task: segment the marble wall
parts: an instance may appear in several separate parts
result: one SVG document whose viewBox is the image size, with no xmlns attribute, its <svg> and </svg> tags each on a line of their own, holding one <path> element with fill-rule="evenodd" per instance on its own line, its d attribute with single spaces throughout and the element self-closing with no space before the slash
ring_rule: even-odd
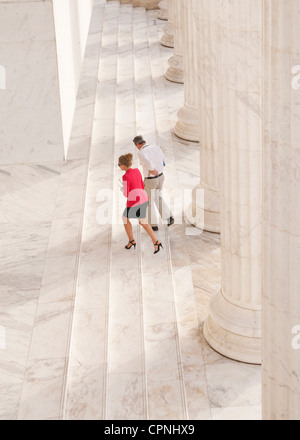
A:
<svg viewBox="0 0 300 440">
<path fill-rule="evenodd" d="M 73 1 L 65 0 L 22 2 L 8 1 L 0 3 L 0 74 L 0 117 L 3 122 L 0 129 L 1 142 L 0 151 L 0 164 L 31 163 L 62 161 L 66 156 L 75 106 L 78 83 L 93 1 L 79 0 Z"/>
<path fill-rule="evenodd" d="M 55 27 L 56 47 L 58 63 L 59 85 L 61 101 L 63 132 L 64 150 L 66 156 L 71 131 L 77 92 L 89 27 L 92 8 L 94 0 L 53 0 L 53 15 Z"/>
</svg>

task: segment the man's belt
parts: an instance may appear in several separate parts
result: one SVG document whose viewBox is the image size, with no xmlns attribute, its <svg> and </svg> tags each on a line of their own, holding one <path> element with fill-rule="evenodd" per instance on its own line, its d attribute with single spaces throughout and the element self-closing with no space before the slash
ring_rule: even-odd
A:
<svg viewBox="0 0 300 440">
<path fill-rule="evenodd" d="M 164 174 L 162 173 L 158 174 L 160 175 L 149 177 L 145 177 L 145 179 L 154 179 L 162 176 Z"/>
</svg>

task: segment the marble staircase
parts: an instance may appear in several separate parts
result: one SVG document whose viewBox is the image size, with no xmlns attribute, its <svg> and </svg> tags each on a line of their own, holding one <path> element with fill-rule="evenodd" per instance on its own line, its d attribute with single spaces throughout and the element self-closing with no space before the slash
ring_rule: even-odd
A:
<svg viewBox="0 0 300 440">
<path fill-rule="evenodd" d="M 184 221 L 183 210 L 185 199 L 199 180 L 199 145 L 181 140 L 173 134 L 178 110 L 183 104 L 183 85 L 168 82 L 164 76 L 172 51 L 159 43 L 166 22 L 157 19 L 157 10 L 148 11 L 115 1 L 95 0 L 93 13 L 67 160 L 64 164 L 50 163 L 33 166 L 0 166 L 0 225 L 3 232 L 0 240 L 4 269 L 0 279 L 5 291 L 0 324 L 5 327 L 8 336 L 6 350 L 1 350 L 0 375 L 0 419 L 85 420 L 177 420 L 260 419 L 260 367 L 236 362 L 219 355 L 208 346 L 202 334 L 203 323 L 207 316 L 210 297 L 220 288 L 220 240 L 218 235 L 200 232 Z M 133 152 L 136 167 L 140 167 L 132 140 L 136 134 L 143 134 L 147 141 L 159 143 L 164 151 L 166 160 L 166 192 L 177 223 L 170 228 L 162 224 L 157 235 L 165 248 L 155 256 L 151 240 L 138 224 L 134 224 L 137 249 L 124 250 L 127 241 L 121 218 L 125 200 L 119 190 L 118 181 L 122 174 L 117 165 L 119 155 Z"/>
</svg>

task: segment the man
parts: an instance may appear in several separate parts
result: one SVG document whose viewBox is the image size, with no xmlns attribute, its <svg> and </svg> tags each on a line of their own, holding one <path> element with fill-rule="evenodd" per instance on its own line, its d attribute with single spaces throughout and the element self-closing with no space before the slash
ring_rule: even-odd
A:
<svg viewBox="0 0 300 440">
<path fill-rule="evenodd" d="M 162 219 L 167 221 L 168 227 L 174 223 L 174 219 L 170 210 L 164 201 L 162 194 L 163 187 L 165 176 L 164 178 L 163 169 L 165 164 L 162 150 L 157 145 L 148 145 L 142 136 L 137 136 L 132 140 L 139 151 L 138 156 L 143 169 L 145 190 L 149 198 L 148 221 L 154 231 L 158 231 L 158 221 L 157 214 L 155 210 L 155 205 L 156 205 Z"/>
</svg>

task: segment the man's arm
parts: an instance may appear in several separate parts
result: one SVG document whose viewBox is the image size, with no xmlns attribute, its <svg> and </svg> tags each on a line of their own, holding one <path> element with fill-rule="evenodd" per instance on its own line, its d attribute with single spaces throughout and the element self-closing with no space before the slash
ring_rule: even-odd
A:
<svg viewBox="0 0 300 440">
<path fill-rule="evenodd" d="M 153 170 L 149 170 L 149 174 L 148 177 L 151 175 L 157 176 L 158 175 L 158 171 L 155 169 Z"/>
<path fill-rule="evenodd" d="M 156 176 L 158 175 L 158 171 L 155 169 L 154 165 L 150 159 L 144 154 L 140 151 L 139 154 L 139 158 L 141 163 L 143 167 L 149 170 L 148 174 L 149 175 L 144 177 L 149 177 L 152 175 Z"/>
</svg>

